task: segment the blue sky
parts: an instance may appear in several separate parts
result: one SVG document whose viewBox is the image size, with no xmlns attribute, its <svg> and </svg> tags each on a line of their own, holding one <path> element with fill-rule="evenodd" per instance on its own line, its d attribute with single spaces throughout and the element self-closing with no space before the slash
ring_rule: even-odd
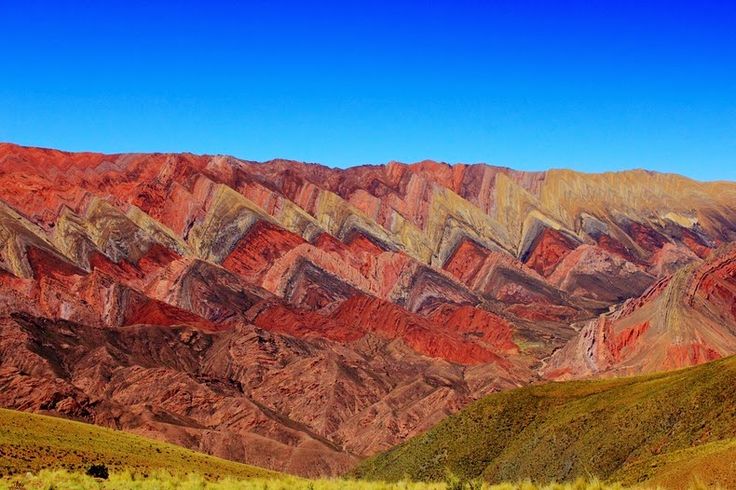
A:
<svg viewBox="0 0 736 490">
<path fill-rule="evenodd" d="M 681 173 L 703 180 L 736 178 L 736 2 L 594 2 L 469 2 L 276 2 L 49 2 L 0 0 L 0 140 L 29 145 L 110 152 L 141 151 L 190 151 L 198 153 L 225 153 L 256 160 L 284 157 L 336 166 L 431 159 L 453 162 L 485 162 L 525 169 L 560 167 L 600 171 L 640 167 Z"/>
</svg>

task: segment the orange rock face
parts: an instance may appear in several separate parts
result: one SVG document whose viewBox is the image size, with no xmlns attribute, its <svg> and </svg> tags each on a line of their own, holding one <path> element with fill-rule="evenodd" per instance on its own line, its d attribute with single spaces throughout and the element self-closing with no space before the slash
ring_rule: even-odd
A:
<svg viewBox="0 0 736 490">
<path fill-rule="evenodd" d="M 252 282 L 258 283 L 277 260 L 282 258 L 284 254 L 305 242 L 301 237 L 267 222 L 259 221 L 250 228 L 222 263 L 224 268 Z"/>
<path fill-rule="evenodd" d="M 526 173 L 484 165 L 449 165 L 432 161 L 339 169 L 281 160 L 259 164 L 230 157 L 183 154 L 122 154 L 68 153 L 0 143 L 0 405 L 53 413 L 138 432 L 232 459 L 307 475 L 338 474 L 363 457 L 401 442 L 483 395 L 539 380 L 664 369 L 699 362 L 736 352 L 736 343 L 724 328 L 736 321 L 734 260 L 717 247 L 736 238 L 736 185 L 699 183 L 646 173 L 594 176 L 555 171 Z"/>
<path fill-rule="evenodd" d="M 530 254 L 526 261 L 526 265 L 533 269 L 543 276 L 549 276 L 564 257 L 576 248 L 576 244 L 555 230 L 547 228 L 537 238 Z"/>
</svg>

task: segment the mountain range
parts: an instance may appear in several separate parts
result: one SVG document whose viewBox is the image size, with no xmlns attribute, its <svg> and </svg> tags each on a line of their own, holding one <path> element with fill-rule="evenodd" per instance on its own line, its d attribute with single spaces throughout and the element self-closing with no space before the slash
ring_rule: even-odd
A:
<svg viewBox="0 0 736 490">
<path fill-rule="evenodd" d="M 397 163 L 337 169 L 292 161 L 251 162 L 223 155 L 74 153 L 0 143 L 0 406 L 67 417 L 152 437 L 236 461 L 307 476 L 342 474 L 366 457 L 391 449 L 486 395 L 544 381 L 620 376 L 681 368 L 736 354 L 736 225 L 736 182 L 697 182 L 681 176 L 641 170 L 590 175 L 566 170 L 523 172 L 483 164 Z"/>
</svg>

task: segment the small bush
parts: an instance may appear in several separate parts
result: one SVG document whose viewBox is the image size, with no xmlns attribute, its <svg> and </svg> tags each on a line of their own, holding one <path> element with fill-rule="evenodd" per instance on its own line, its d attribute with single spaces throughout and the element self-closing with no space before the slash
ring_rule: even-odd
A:
<svg viewBox="0 0 736 490">
<path fill-rule="evenodd" d="M 95 464 L 90 466 L 86 472 L 87 475 L 96 478 L 108 480 L 109 476 L 109 472 L 107 468 L 104 464 Z"/>
</svg>

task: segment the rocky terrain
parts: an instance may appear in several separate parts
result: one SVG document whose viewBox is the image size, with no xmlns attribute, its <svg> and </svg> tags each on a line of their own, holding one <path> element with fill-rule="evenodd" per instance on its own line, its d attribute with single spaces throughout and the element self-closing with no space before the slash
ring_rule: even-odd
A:
<svg viewBox="0 0 736 490">
<path fill-rule="evenodd" d="M 691 264 L 661 279 L 647 290 L 642 296 L 626 301 L 609 312 L 587 322 L 573 340 L 553 355 L 543 373 L 547 377 L 553 379 L 579 378 L 594 375 L 624 375 L 650 371 L 668 370 L 718 359 L 736 351 L 736 247 L 729 245 L 716 250 L 705 260 Z"/>
<path fill-rule="evenodd" d="M 736 236 L 736 183 L 701 183 L 678 176 L 637 171 L 592 175 L 568 171 L 520 172 L 498 167 L 427 162 L 336 169 L 290 161 L 251 162 L 225 156 L 69 153 L 0 143 L 0 406 L 61 415 L 151 436 L 230 459 L 305 475 L 335 474 L 426 429 L 483 395 L 547 379 L 616 375 L 682 367 L 736 353 L 736 254 L 729 244 Z"/>
</svg>

